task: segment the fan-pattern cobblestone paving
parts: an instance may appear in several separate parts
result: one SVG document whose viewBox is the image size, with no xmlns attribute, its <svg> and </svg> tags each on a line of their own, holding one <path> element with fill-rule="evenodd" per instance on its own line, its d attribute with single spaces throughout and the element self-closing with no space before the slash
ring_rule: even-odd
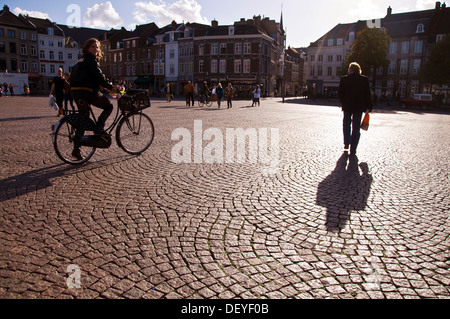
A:
<svg viewBox="0 0 450 319">
<path fill-rule="evenodd" d="M 187 298 L 191 299 L 268 298 L 272 299 L 303 298 L 450 298 L 450 222 L 449 207 L 450 115 L 443 113 L 388 109 L 374 110 L 369 131 L 363 132 L 357 158 L 343 153 L 341 126 L 342 114 L 338 106 L 309 105 L 291 100 L 284 104 L 278 99 L 265 99 L 260 107 L 250 107 L 250 101 L 235 101 L 233 109 L 186 107 L 183 102 L 152 101 L 152 107 L 144 111 L 154 120 L 156 135 L 152 147 L 140 156 L 129 156 L 114 144 L 109 150 L 98 150 L 87 164 L 73 167 L 62 163 L 53 150 L 50 128 L 58 119 L 45 98 L 1 97 L 0 105 L 0 298 Z M 218 163 L 174 163 L 172 151 L 179 141 L 172 138 L 172 133 L 179 128 L 187 129 L 195 140 L 195 121 L 202 124 L 203 152 L 211 141 L 206 135 L 210 128 L 223 133 L 224 142 L 227 128 L 259 129 L 277 129 L 279 133 L 279 154 L 275 165 L 250 160 Z M 80 271 L 81 288 L 68 287 L 68 279 L 74 275 L 66 268 L 76 264 Z M 270 134 L 266 137 L 269 145 L 277 138 Z"/>
</svg>

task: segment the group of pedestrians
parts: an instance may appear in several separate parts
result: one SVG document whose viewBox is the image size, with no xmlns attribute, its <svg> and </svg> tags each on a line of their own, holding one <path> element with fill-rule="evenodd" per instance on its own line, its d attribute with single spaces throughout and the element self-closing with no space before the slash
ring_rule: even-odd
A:
<svg viewBox="0 0 450 319">
<path fill-rule="evenodd" d="M 213 86 L 211 91 L 208 86 L 206 81 L 205 81 L 199 85 L 198 91 L 199 95 L 217 102 L 218 108 L 221 108 L 222 101 L 226 99 L 227 103 L 227 108 L 229 109 L 233 107 L 233 100 L 235 91 L 231 83 L 228 83 L 227 87 L 224 89 L 221 83 Z M 195 105 L 195 101 L 194 97 L 195 93 L 195 88 L 194 84 L 189 80 L 184 89 L 185 93 L 186 101 L 186 105 L 190 107 Z M 253 91 L 252 107 L 257 105 L 260 106 L 261 90 L 258 84 Z M 169 84 L 167 84 L 166 94 L 172 90 L 169 91 Z M 170 102 L 169 98 L 167 96 L 167 101 Z"/>
<path fill-rule="evenodd" d="M 9 91 L 10 96 L 15 96 L 15 93 L 13 84 L 9 84 L 9 86 L 5 81 L 0 87 L 0 98 L 2 95 L 7 96 Z M 3 91 L 2 89 L 3 86 Z"/>
<path fill-rule="evenodd" d="M 53 96 L 57 105 L 58 113 L 57 115 L 59 116 L 64 114 L 64 110 L 68 110 L 67 109 L 69 102 L 73 111 L 74 109 L 73 100 L 74 102 L 71 86 L 69 82 L 70 76 L 70 72 L 63 73 L 63 69 L 59 68 L 57 72 L 57 76 L 53 78 L 53 83 L 50 90 L 50 96 Z"/>
</svg>

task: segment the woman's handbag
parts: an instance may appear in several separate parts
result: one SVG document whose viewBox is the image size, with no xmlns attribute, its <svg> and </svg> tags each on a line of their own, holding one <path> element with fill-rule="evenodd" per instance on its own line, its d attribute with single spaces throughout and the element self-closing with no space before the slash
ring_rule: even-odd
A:
<svg viewBox="0 0 450 319">
<path fill-rule="evenodd" d="M 367 131 L 369 127 L 370 115 L 368 111 L 366 114 L 365 112 L 365 115 L 361 124 L 361 129 Z"/>
</svg>

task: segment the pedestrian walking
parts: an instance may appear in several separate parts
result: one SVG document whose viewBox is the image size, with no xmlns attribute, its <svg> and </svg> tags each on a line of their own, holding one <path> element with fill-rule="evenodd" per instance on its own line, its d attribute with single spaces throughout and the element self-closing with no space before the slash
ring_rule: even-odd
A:
<svg viewBox="0 0 450 319">
<path fill-rule="evenodd" d="M 225 96 L 226 94 L 227 102 L 227 109 L 232 108 L 233 90 L 232 84 L 230 83 L 229 83 L 226 89 Z"/>
<path fill-rule="evenodd" d="M 192 101 L 192 106 L 194 106 L 194 96 L 195 88 L 191 81 L 188 81 L 188 82 L 185 88 L 186 100 L 187 107 L 188 105 L 189 107 Z"/>
<path fill-rule="evenodd" d="M 10 84 L 9 85 L 10 96 L 15 96 L 14 87 L 12 83 Z"/>
<path fill-rule="evenodd" d="M 4 96 L 8 96 L 8 85 L 5 81 L 5 83 L 3 83 L 3 94 Z"/>
<path fill-rule="evenodd" d="M 165 91 L 166 97 L 166 101 L 170 103 L 172 100 L 172 91 L 169 83 L 167 83 Z"/>
<path fill-rule="evenodd" d="M 68 109 L 68 103 L 70 103 L 71 109 L 74 111 L 72 90 L 69 82 L 70 78 L 70 73 L 66 72 L 64 75 L 64 110 L 67 111 Z"/>
<path fill-rule="evenodd" d="M 259 85 L 258 84 L 253 92 L 253 100 L 252 107 L 257 105 L 260 106 L 260 100 L 261 94 L 261 90 Z"/>
<path fill-rule="evenodd" d="M 63 71 L 60 67 L 57 72 L 57 76 L 53 78 L 53 83 L 51 87 L 50 94 L 50 95 L 55 97 L 56 103 L 58 107 L 58 116 L 62 115 L 63 113 L 64 90 L 64 84 Z"/>
<path fill-rule="evenodd" d="M 216 89 L 216 93 L 217 97 L 218 108 L 220 108 L 221 104 L 221 100 L 223 99 L 224 95 L 224 90 L 221 84 L 222 83 L 219 83 Z"/>
<path fill-rule="evenodd" d="M 29 88 L 27 84 L 24 84 L 23 90 L 24 88 L 24 94 L 25 96 L 29 96 L 30 92 Z"/>
<path fill-rule="evenodd" d="M 347 75 L 341 78 L 338 94 L 344 114 L 343 124 L 344 144 L 344 149 L 348 150 L 350 146 L 350 154 L 355 156 L 360 138 L 360 130 L 362 115 L 365 112 L 371 112 L 373 108 L 368 77 L 362 75 L 362 71 L 360 66 L 357 62 L 352 62 L 349 67 Z"/>
</svg>

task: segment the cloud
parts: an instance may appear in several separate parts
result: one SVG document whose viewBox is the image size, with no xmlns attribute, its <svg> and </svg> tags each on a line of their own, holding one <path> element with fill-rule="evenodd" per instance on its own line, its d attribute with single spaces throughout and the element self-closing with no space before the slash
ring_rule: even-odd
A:
<svg viewBox="0 0 450 319">
<path fill-rule="evenodd" d="M 208 19 L 201 15 L 202 6 L 195 0 L 178 0 L 171 4 L 166 4 L 164 1 L 160 0 L 158 3 L 150 2 L 139 2 L 135 3 L 135 9 L 133 12 L 134 19 L 141 24 L 152 22 L 154 22 L 160 26 L 163 26 L 169 24 L 174 20 L 180 23 L 181 21 L 209 24 Z"/>
<path fill-rule="evenodd" d="M 381 18 L 386 15 L 386 8 L 381 8 L 380 2 L 384 2 L 385 1 L 373 0 L 362 0 L 358 1 L 348 13 L 350 17 L 353 17 L 355 21 L 359 20 L 370 19 Z"/>
<path fill-rule="evenodd" d="M 436 0 L 417 0 L 416 3 L 416 9 L 419 10 L 424 10 L 433 9 L 435 6 Z"/>
<path fill-rule="evenodd" d="M 104 3 L 96 4 L 92 7 L 87 9 L 85 13 L 83 22 L 86 27 L 95 28 L 109 28 L 120 27 L 123 23 L 123 21 L 118 14 L 111 3 L 108 1 Z"/>
<path fill-rule="evenodd" d="M 14 14 L 18 16 L 20 14 L 25 15 L 23 16 L 29 15 L 27 16 L 43 19 L 50 19 L 49 15 L 46 13 L 41 12 L 37 11 L 32 11 L 24 10 L 18 7 L 16 7 L 13 11 Z"/>
</svg>

